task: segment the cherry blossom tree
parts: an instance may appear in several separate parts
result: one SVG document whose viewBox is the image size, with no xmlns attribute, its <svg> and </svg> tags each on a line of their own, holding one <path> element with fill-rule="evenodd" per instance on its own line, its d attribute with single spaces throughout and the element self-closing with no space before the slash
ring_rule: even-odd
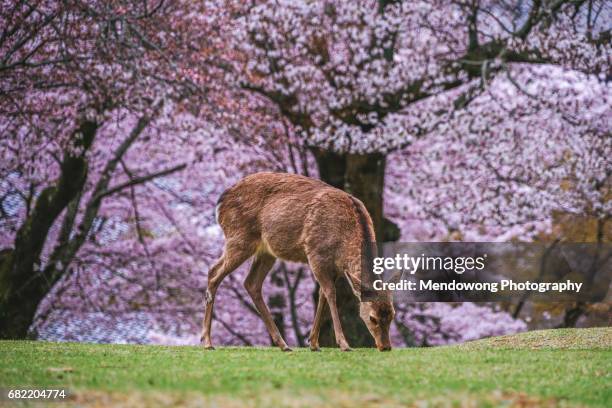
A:
<svg viewBox="0 0 612 408">
<path fill-rule="evenodd" d="M 543 231 L 550 231 L 553 212 L 561 212 L 590 216 L 604 221 L 610 217 L 612 205 L 609 199 L 610 190 L 612 139 L 610 135 L 610 116 L 612 112 L 610 97 L 610 84 L 596 77 L 558 68 L 517 66 L 504 77 L 496 78 L 484 92 L 472 101 L 470 106 L 439 127 L 439 131 L 392 155 L 395 165 L 389 175 L 393 182 L 388 185 L 388 195 L 404 201 L 408 193 L 416 218 L 437 220 L 437 227 L 432 226 L 431 232 L 469 241 L 493 239 L 503 241 L 514 239 L 533 240 Z"/>
<path fill-rule="evenodd" d="M 406 240 L 454 240 L 477 241 L 543 240 L 555 242 L 576 239 L 582 241 L 603 242 L 612 214 L 610 195 L 612 180 L 612 142 L 609 119 L 611 114 L 610 85 L 596 77 L 549 67 L 529 67 L 521 66 L 508 73 L 509 78 L 524 81 L 517 84 L 499 77 L 491 83 L 488 89 L 471 103 L 469 109 L 456 115 L 455 120 L 443 125 L 444 131 L 430 136 L 391 156 L 395 165 L 389 168 L 387 194 L 389 215 L 398 219 Z M 562 232 L 563 224 L 575 221 L 586 224 L 593 220 L 595 231 L 594 237 L 573 237 Z M 587 309 L 587 304 L 568 305 L 563 326 L 574 326 Z M 411 312 L 426 317 L 431 311 L 407 306 L 405 316 L 397 324 L 412 327 Z M 524 302 L 520 302 L 512 313 L 517 318 Z M 467 130 L 461 126 L 461 121 L 468 121 Z M 514 114 L 517 109 L 523 111 L 519 117 Z"/>
<path fill-rule="evenodd" d="M 541 1 L 525 2 L 468 1 L 407 2 L 365 0 L 356 2 L 304 1 L 261 2 L 237 21 L 236 44 L 245 55 L 239 62 L 239 80 L 243 88 L 273 102 L 291 127 L 295 137 L 309 149 L 316 159 L 320 177 L 332 185 L 346 190 L 362 200 L 372 216 L 379 241 L 398 239 L 397 227 L 383 216 L 383 194 L 388 154 L 401 150 L 422 139 L 425 144 L 432 134 L 450 142 L 449 123 L 461 126 L 452 130 L 462 135 L 474 134 L 468 126 L 477 120 L 485 127 L 492 124 L 480 118 L 483 112 L 470 107 L 472 101 L 500 78 L 513 85 L 529 78 L 529 66 L 558 66 L 564 69 L 606 77 L 610 54 L 606 42 L 610 34 L 606 22 L 611 12 L 604 2 Z M 348 287 L 344 285 L 339 291 L 342 316 L 356 315 L 356 304 Z M 353 343 L 367 342 L 367 331 L 358 327 L 347 334 Z M 520 118 L 524 111 L 503 112 L 507 121 Z M 513 78 L 518 72 L 516 67 L 524 67 L 520 79 Z M 481 99 L 480 109 L 488 110 L 486 99 Z"/>
<path fill-rule="evenodd" d="M 5 196 L 20 197 L 23 201 L 17 223 L 7 227 L 15 233 L 3 239 L 3 245 L 14 239 L 11 249 L 3 252 L 0 274 L 0 308 L 2 315 L 0 333 L 1 337 L 23 337 L 31 323 L 38 304 L 63 274 L 91 232 L 103 199 L 121 190 L 182 169 L 186 163 L 168 163 L 168 167 L 146 173 L 125 161 L 126 153 L 156 119 L 171 110 L 189 108 L 187 102 L 207 101 L 207 90 L 201 85 L 208 82 L 217 68 L 206 61 L 215 48 L 207 40 L 207 35 L 216 28 L 208 23 L 210 11 L 204 6 L 196 8 L 186 2 L 96 2 L 67 2 L 45 1 L 32 2 L 3 2 L 1 19 L 3 28 L 0 39 L 2 82 L 2 134 L 0 149 L 4 158 L 0 176 L 7 186 Z M 120 167 L 127 176 L 123 182 L 114 185 L 110 182 Z M 56 234 L 55 247 L 45 254 L 49 233 Z M 63 212 L 62 225 L 52 229 Z M 198 60 L 200 69 L 193 71 L 193 60 Z"/>
</svg>

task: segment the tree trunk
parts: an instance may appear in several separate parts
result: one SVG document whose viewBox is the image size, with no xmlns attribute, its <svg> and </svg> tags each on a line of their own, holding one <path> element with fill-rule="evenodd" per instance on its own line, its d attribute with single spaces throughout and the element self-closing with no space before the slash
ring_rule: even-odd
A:
<svg viewBox="0 0 612 408">
<path fill-rule="evenodd" d="M 345 183 L 344 190 L 358 198 L 363 202 L 371 217 L 374 225 L 377 241 L 383 242 L 384 238 L 383 201 L 384 180 L 386 160 L 385 156 L 379 153 L 373 153 L 371 154 L 348 154 L 346 160 Z"/>
<path fill-rule="evenodd" d="M 386 161 L 385 156 L 379 153 L 363 154 L 340 154 L 320 149 L 312 149 L 318 167 L 320 178 L 324 181 L 333 186 L 348 192 L 361 200 L 369 211 L 374 224 L 378 241 L 392 241 L 399 239 L 399 230 L 397 226 L 383 217 L 383 198 L 384 178 Z M 356 347 L 374 347 L 374 342 L 365 325 L 359 317 L 359 302 L 354 296 L 346 279 L 342 278 L 337 281 L 336 288 L 338 306 L 344 332 L 350 345 Z M 326 347 L 335 346 L 336 344 L 330 317 L 328 312 L 322 324 L 320 334 L 320 345 Z M 314 300 L 318 303 L 318 284 L 313 294 Z"/>
<path fill-rule="evenodd" d="M 56 276 L 49 276 L 42 270 L 40 256 L 45 244 L 49 230 L 61 213 L 82 190 L 86 181 L 88 165 L 84 154 L 92 144 L 98 125 L 93 122 L 85 121 L 75 133 L 75 147 L 82 152 L 76 156 L 71 152 L 65 152 L 61 165 L 60 177 L 55 184 L 44 189 L 37 198 L 32 212 L 19 229 L 16 235 L 14 248 L 3 252 L 0 261 L 0 339 L 22 339 L 28 337 L 28 329 L 33 321 L 39 304 L 57 280 Z"/>
<path fill-rule="evenodd" d="M 573 306 L 565 310 L 563 321 L 556 328 L 575 328 L 578 321 L 587 311 L 587 307 L 586 303 L 582 302 L 576 302 Z"/>
</svg>

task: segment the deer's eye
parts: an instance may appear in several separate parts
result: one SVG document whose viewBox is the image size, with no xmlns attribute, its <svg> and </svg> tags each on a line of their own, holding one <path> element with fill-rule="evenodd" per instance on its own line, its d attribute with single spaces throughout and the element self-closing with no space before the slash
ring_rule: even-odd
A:
<svg viewBox="0 0 612 408">
<path fill-rule="evenodd" d="M 377 319 L 373 316 L 369 316 L 370 320 L 374 325 L 378 325 L 378 319 Z"/>
</svg>

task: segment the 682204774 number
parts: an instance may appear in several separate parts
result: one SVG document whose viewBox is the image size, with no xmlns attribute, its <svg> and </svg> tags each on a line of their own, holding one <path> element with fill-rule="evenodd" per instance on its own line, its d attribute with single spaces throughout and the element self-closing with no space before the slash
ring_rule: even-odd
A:
<svg viewBox="0 0 612 408">
<path fill-rule="evenodd" d="M 68 392 L 64 389 L 11 389 L 4 391 L 7 393 L 3 394 L 10 400 L 21 399 L 64 399 L 68 397 Z"/>
</svg>

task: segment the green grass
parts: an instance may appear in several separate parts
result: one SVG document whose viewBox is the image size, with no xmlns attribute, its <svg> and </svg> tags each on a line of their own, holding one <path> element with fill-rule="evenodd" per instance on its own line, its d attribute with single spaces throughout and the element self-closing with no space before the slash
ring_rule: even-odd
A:
<svg viewBox="0 0 612 408">
<path fill-rule="evenodd" d="M 349 354 L 328 348 L 317 354 L 301 349 L 287 354 L 273 348 L 221 348 L 214 351 L 205 351 L 198 347 L 176 347 L 58 343 L 15 341 L 0 341 L 0 388 L 47 387 L 66 387 L 76 394 L 72 402 L 81 406 L 201 405 L 224 406 L 381 406 L 415 405 L 442 406 L 500 406 L 582 405 L 612 407 L 612 328 L 543 331 L 483 340 L 458 346 L 420 349 L 396 349 L 387 354 L 368 349 L 358 349 Z"/>
</svg>

